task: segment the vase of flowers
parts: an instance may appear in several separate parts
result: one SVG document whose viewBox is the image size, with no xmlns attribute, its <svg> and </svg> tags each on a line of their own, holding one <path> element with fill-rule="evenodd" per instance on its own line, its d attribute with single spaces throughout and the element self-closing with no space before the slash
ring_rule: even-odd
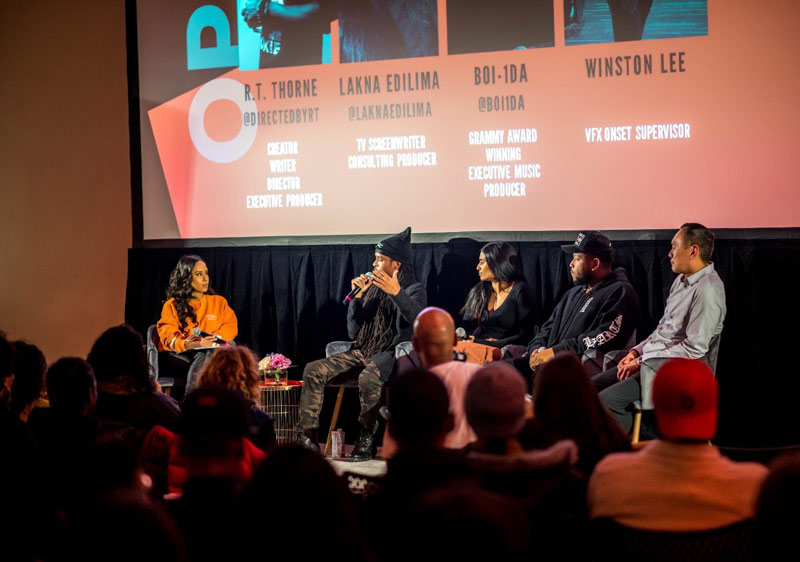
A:
<svg viewBox="0 0 800 562">
<path fill-rule="evenodd" d="M 258 364 L 259 369 L 266 382 L 273 382 L 278 385 L 282 380 L 286 381 L 288 368 L 292 366 L 291 360 L 283 355 L 278 353 L 271 353 L 264 357 Z"/>
</svg>

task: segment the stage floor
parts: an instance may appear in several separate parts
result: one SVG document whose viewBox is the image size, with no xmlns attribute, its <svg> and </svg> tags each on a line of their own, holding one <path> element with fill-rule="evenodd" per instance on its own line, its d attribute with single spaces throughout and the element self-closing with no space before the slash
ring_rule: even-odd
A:
<svg viewBox="0 0 800 562">
<path fill-rule="evenodd" d="M 361 462 L 352 462 L 345 460 L 333 459 L 327 456 L 326 458 L 339 475 L 345 472 L 347 472 L 369 476 L 382 476 L 386 473 L 387 465 L 386 460 L 381 457 L 381 448 L 379 448 L 377 457 L 372 460 Z M 345 454 L 349 454 L 353 447 L 349 445 L 345 447 Z"/>
</svg>

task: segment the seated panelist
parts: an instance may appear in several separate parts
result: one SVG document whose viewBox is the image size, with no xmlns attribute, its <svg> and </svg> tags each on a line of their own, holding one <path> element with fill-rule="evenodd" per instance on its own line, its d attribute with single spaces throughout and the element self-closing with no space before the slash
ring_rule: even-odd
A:
<svg viewBox="0 0 800 562">
<path fill-rule="evenodd" d="M 639 317 L 639 300 L 623 268 L 612 268 L 612 245 L 608 237 L 597 231 L 584 231 L 578 234 L 574 244 L 562 245 L 562 250 L 573 255 L 569 268 L 575 286 L 563 295 L 549 318 L 542 326 L 541 332 L 529 342 L 526 354 L 513 361 L 515 367 L 528 378 L 533 377 L 538 369 L 561 351 L 570 351 L 579 355 L 593 349 L 602 353 L 623 347 L 627 343 L 637 326 Z"/>
<path fill-rule="evenodd" d="M 526 345 L 532 338 L 537 317 L 533 291 L 526 281 L 519 257 L 514 247 L 506 242 L 490 242 L 481 249 L 477 267 L 479 281 L 470 291 L 462 311 L 465 326 L 470 334 L 469 342 L 497 348 L 496 354 L 499 359 L 499 349 L 510 344 Z M 479 353 L 480 347 L 472 346 L 466 341 L 457 346 L 459 350 L 466 352 L 468 361 L 484 363 L 492 358 L 492 349 L 483 354 Z M 483 360 L 478 360 L 484 355 Z"/>
<path fill-rule="evenodd" d="M 219 344 L 220 340 L 227 342 L 233 340 L 239 331 L 236 316 L 224 297 L 214 294 L 209 282 L 209 272 L 206 264 L 198 255 L 188 255 L 180 258 L 171 275 L 161 316 L 157 324 L 159 339 L 159 351 L 170 351 L 177 358 L 190 364 L 186 382 L 186 393 L 190 392 L 196 385 L 198 372 L 210 354 L 210 348 Z M 195 336 L 192 331 L 196 328 L 210 335 L 204 336 Z"/>
<path fill-rule="evenodd" d="M 295 435 L 296 443 L 318 451 L 317 432 L 326 384 L 333 378 L 354 368 L 360 369 L 358 380 L 360 408 L 360 432 L 350 457 L 353 462 L 372 459 L 376 452 L 374 439 L 378 426 L 378 411 L 382 388 L 395 368 L 395 348 L 402 342 L 411 340 L 413 322 L 427 302 L 427 291 L 415 278 L 410 228 L 385 239 L 376 245 L 372 277 L 360 276 L 352 280 L 351 287 L 356 293 L 348 305 L 347 326 L 349 336 L 355 340 L 350 349 L 307 364 L 303 373 L 303 384 L 299 406 L 300 414 Z"/>
</svg>

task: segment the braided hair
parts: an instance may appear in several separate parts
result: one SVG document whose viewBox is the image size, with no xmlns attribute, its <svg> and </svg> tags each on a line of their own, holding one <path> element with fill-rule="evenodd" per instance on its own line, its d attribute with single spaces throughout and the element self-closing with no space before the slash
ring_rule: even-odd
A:
<svg viewBox="0 0 800 562">
<path fill-rule="evenodd" d="M 397 309 L 388 294 L 372 284 L 365 293 L 363 306 L 365 316 L 370 318 L 360 328 L 353 347 L 360 350 L 366 358 L 378 352 L 386 350 L 390 345 L 394 337 L 394 327 L 397 315 Z M 405 288 L 416 282 L 413 264 L 402 264 L 398 272 L 398 278 L 401 288 Z"/>
<path fill-rule="evenodd" d="M 197 323 L 196 313 L 190 303 L 193 298 L 192 279 L 192 271 L 195 265 L 199 262 L 205 261 L 197 255 L 186 255 L 181 257 L 170 275 L 169 285 L 166 291 L 166 299 L 173 298 L 175 307 L 177 311 L 181 331 L 185 330 L 187 323 L 187 319 L 191 319 L 193 323 Z M 210 285 L 206 293 L 211 295 L 215 294 Z"/>
</svg>

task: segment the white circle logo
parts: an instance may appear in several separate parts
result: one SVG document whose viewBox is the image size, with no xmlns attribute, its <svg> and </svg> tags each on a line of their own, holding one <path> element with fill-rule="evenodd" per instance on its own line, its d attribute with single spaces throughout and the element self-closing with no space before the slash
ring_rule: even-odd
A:
<svg viewBox="0 0 800 562">
<path fill-rule="evenodd" d="M 256 112 L 257 108 L 254 100 L 243 101 L 243 85 L 238 81 L 227 78 L 217 78 L 203 85 L 196 93 L 190 105 L 188 116 L 188 124 L 190 136 L 195 147 L 200 154 L 210 161 L 218 163 L 227 163 L 235 161 L 244 155 L 251 148 L 257 133 L 257 126 L 242 126 L 237 136 L 228 141 L 216 141 L 207 135 L 204 125 L 204 118 L 206 110 L 212 103 L 221 99 L 227 99 L 237 104 L 242 115 L 248 112 Z"/>
</svg>

